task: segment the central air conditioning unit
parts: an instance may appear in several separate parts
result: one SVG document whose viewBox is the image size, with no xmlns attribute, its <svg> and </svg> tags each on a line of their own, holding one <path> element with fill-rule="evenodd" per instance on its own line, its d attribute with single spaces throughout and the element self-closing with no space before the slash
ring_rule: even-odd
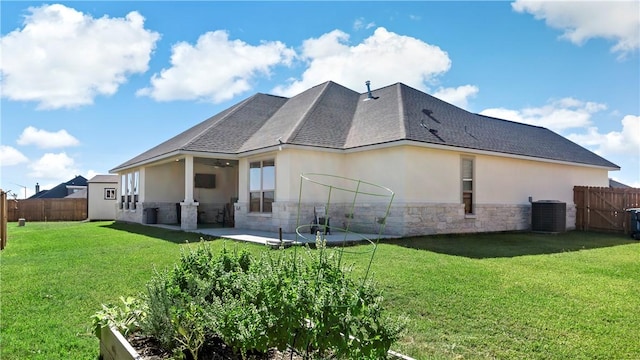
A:
<svg viewBox="0 0 640 360">
<path fill-rule="evenodd" d="M 554 200 L 540 200 L 532 203 L 532 231 L 537 232 L 546 232 L 557 233 L 566 231 L 566 203 Z"/>
</svg>

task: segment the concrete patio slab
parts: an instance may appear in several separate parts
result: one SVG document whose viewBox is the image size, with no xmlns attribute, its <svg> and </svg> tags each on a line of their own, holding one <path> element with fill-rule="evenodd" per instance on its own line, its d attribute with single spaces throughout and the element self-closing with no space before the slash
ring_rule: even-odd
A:
<svg viewBox="0 0 640 360">
<path fill-rule="evenodd" d="M 245 229 L 200 227 L 201 228 L 188 231 L 208 236 L 255 243 L 273 246 L 280 246 L 280 233 Z M 326 242 L 331 245 L 337 245 L 341 243 L 353 244 L 361 242 L 365 243 L 370 241 L 375 242 L 380 239 L 393 238 L 397 238 L 397 236 L 373 234 L 365 234 L 335 231 L 326 235 L 321 235 Z M 282 241 L 284 246 L 297 245 L 302 245 L 308 243 L 315 243 L 317 236 L 310 234 L 286 233 L 282 232 Z M 180 225 L 153 224 L 148 226 L 160 227 L 173 230 L 181 231 Z"/>
</svg>

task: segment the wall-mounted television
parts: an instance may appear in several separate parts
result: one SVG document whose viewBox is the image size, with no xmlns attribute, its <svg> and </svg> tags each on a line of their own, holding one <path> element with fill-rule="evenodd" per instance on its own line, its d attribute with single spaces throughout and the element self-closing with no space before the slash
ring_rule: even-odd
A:
<svg viewBox="0 0 640 360">
<path fill-rule="evenodd" d="M 195 188 L 209 188 L 211 189 L 216 187 L 216 179 L 215 174 L 195 174 L 195 178 L 194 182 Z"/>
</svg>

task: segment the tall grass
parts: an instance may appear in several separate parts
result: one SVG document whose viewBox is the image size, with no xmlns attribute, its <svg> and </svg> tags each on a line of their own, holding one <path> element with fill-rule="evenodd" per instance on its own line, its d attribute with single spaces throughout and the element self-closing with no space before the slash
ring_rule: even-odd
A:
<svg viewBox="0 0 640 360">
<path fill-rule="evenodd" d="M 618 235 L 573 232 L 555 236 L 532 234 L 501 234 L 412 238 L 379 245 L 371 269 L 386 298 L 386 308 L 397 314 L 407 314 L 410 319 L 408 333 L 394 349 L 419 359 L 640 359 L 640 243 Z M 103 303 L 118 302 L 118 296 L 135 295 L 143 290 L 155 267 L 164 268 L 172 265 L 180 256 L 180 247 L 200 241 L 198 235 L 134 225 L 95 222 L 91 223 L 29 223 L 24 228 L 10 222 L 7 248 L 0 255 L 0 359 L 97 359 L 98 344 L 90 329 L 90 317 Z M 368 246 L 349 247 L 343 261 L 354 265 L 354 273 L 362 275 L 369 262 Z M 265 251 L 265 247 L 248 244 L 233 245 L 215 239 L 210 243 L 214 250 L 226 246 L 237 246 L 255 253 Z"/>
</svg>

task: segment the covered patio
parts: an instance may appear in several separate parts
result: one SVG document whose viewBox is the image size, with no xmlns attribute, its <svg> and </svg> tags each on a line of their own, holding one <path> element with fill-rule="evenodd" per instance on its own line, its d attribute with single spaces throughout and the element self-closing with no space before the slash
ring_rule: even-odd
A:
<svg viewBox="0 0 640 360">
<path fill-rule="evenodd" d="M 183 230 L 192 230 L 203 224 L 213 224 L 232 227 L 234 223 L 234 205 L 238 197 L 238 160 L 226 158 L 197 156 L 189 154 L 177 154 L 160 161 L 156 161 L 121 172 L 119 181 L 121 196 L 118 203 L 117 220 L 154 224 L 175 225 Z"/>
<path fill-rule="evenodd" d="M 181 229 L 179 225 L 157 224 L 147 224 L 147 226 L 159 227 L 172 230 L 181 230 L 201 234 L 205 236 L 216 237 L 260 244 L 276 247 L 280 246 L 281 240 L 284 246 L 311 244 L 316 242 L 316 236 L 309 233 L 274 232 L 246 229 L 231 228 L 211 227 L 201 227 L 197 229 L 185 230 Z M 351 245 L 360 243 L 375 242 L 382 239 L 397 238 L 398 236 L 383 234 L 365 234 L 350 232 L 337 231 L 333 230 L 330 234 L 322 235 L 322 239 L 331 245 L 338 245 L 344 243 Z"/>
</svg>

